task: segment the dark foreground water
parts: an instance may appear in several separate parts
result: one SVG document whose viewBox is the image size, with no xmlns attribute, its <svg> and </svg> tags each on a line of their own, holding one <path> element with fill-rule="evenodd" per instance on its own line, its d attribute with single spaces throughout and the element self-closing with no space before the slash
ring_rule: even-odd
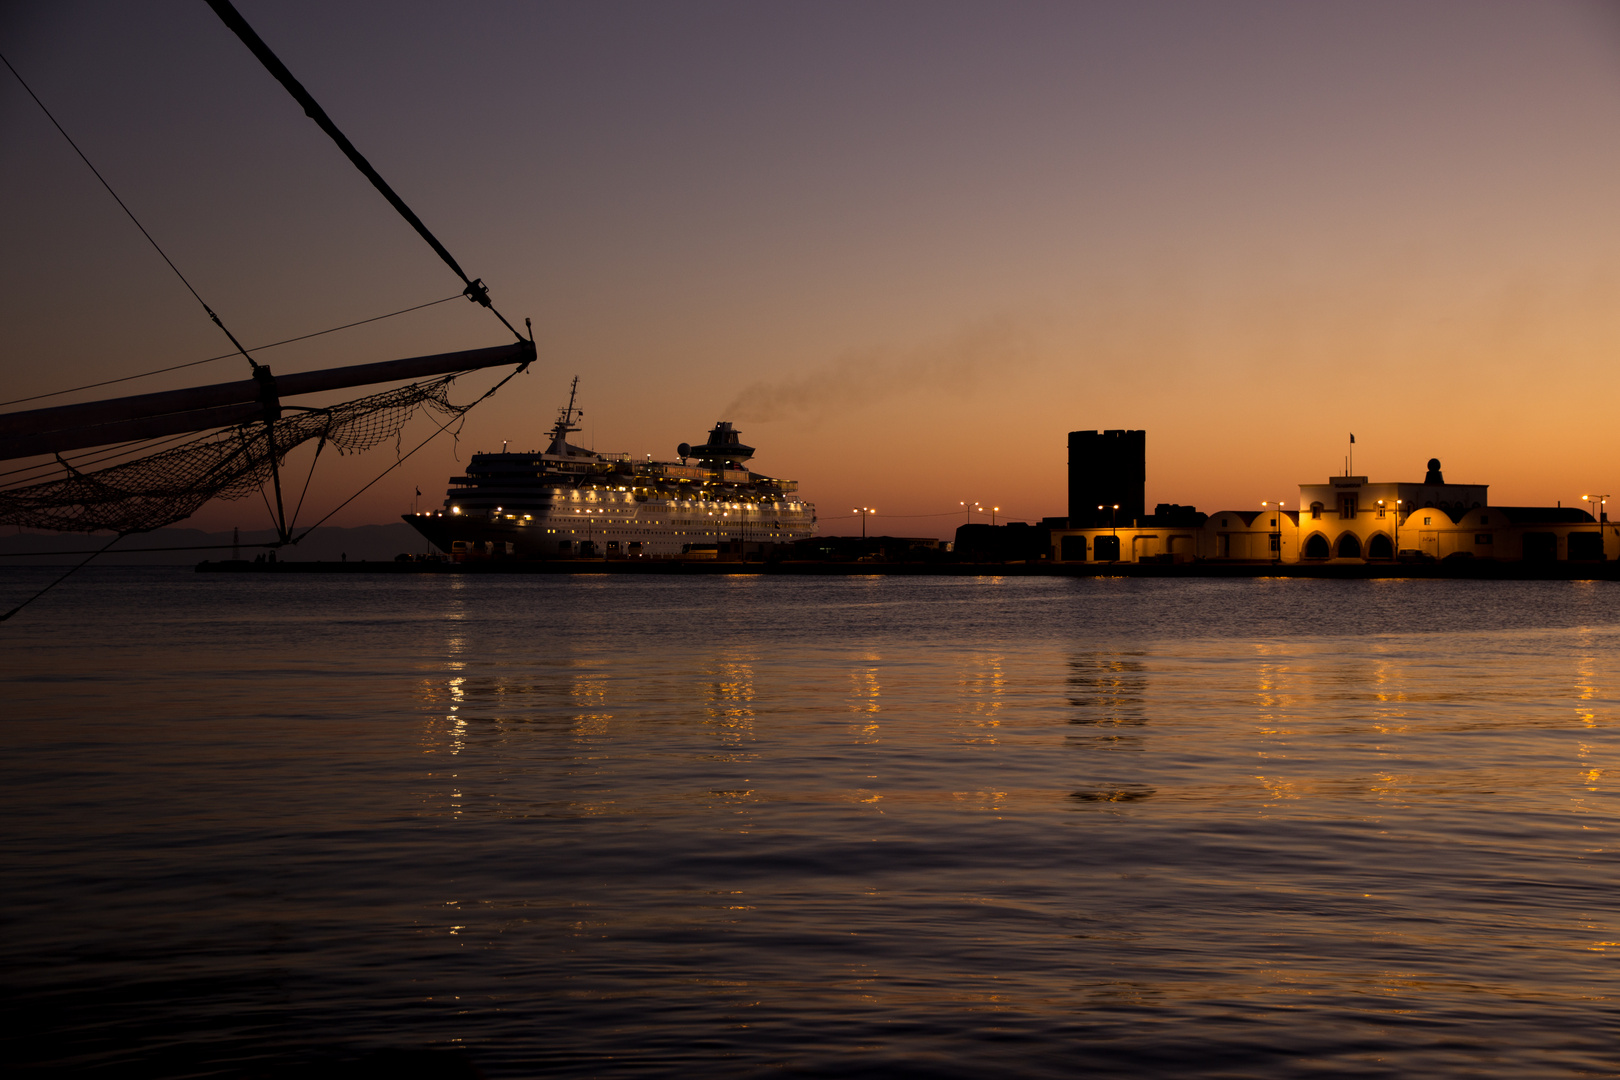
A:
<svg viewBox="0 0 1620 1080">
<path fill-rule="evenodd" d="M 1588 1076 L 1620 1073 L 1619 584 L 1550 583 L 811 578 L 759 579 L 241 577 L 130 569 L 87 574 L 0 628 L 4 1064 L 112 1074 L 292 1076 L 311 1069 L 589 1076 Z M 45 570 L 0 577 L 8 605 Z"/>
</svg>

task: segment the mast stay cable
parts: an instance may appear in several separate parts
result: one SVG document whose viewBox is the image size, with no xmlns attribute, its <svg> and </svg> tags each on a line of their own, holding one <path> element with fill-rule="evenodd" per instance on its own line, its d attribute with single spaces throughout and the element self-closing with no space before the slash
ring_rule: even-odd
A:
<svg viewBox="0 0 1620 1080">
<path fill-rule="evenodd" d="M 36 600 L 53 589 L 79 570 L 124 538 L 128 534 L 120 533 L 112 538 L 106 545 L 90 554 L 84 560 L 70 568 L 50 583 L 0 616 L 0 622 L 5 622 Z"/>
<path fill-rule="evenodd" d="M 218 315 L 201 296 L 81 149 L 10 62 L 0 53 L 0 62 L 4 64 L 106 190 L 203 308 L 207 314 L 248 362 L 256 374 L 260 366 L 240 344 Z"/>
<path fill-rule="evenodd" d="M 444 246 L 334 123 L 325 111 L 246 21 L 228 0 L 206 0 L 219 17 L 303 108 L 305 113 L 327 134 L 356 167 L 466 285 L 464 296 L 490 310 L 520 341 L 526 340 L 493 305 L 487 288 L 480 279 L 470 278 Z"/>
<path fill-rule="evenodd" d="M 238 354 L 234 352 L 141 373 L 13 400 L 0 402 L 0 408 L 16 404 L 74 393 L 202 365 L 233 357 Z M 460 297 L 462 292 L 441 299 L 420 304 L 383 315 L 373 317 L 255 347 L 254 352 L 262 352 L 268 349 L 391 318 L 441 304 Z"/>
</svg>

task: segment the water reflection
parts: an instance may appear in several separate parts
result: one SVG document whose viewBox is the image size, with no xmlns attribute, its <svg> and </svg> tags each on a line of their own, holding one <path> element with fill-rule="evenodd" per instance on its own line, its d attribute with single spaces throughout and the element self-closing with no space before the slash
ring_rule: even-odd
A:
<svg viewBox="0 0 1620 1080">
<path fill-rule="evenodd" d="M 1370 677 L 1370 690 L 1373 703 L 1373 727 L 1377 734 L 1387 736 L 1403 735 L 1409 733 L 1409 713 L 1408 675 L 1403 667 L 1387 656 L 1382 656 L 1374 663 Z"/>
<path fill-rule="evenodd" d="M 1156 794 L 1156 787 L 1137 776 L 1139 770 L 1153 765 L 1141 757 L 1148 745 L 1144 731 L 1137 730 L 1148 725 L 1149 668 L 1143 653 L 1091 652 L 1071 655 L 1065 664 L 1064 693 L 1068 709 L 1065 722 L 1087 729 L 1065 735 L 1065 743 L 1078 753 L 1079 770 L 1068 798 L 1093 810 L 1142 801 Z"/>
<path fill-rule="evenodd" d="M 701 1058 L 750 1075 L 790 1061 L 819 1076 L 870 1060 L 873 1075 L 933 1060 L 977 1076 L 1016 1061 L 1031 1074 L 1284 1075 L 1308 1067 L 1339 1075 L 1613 1075 L 1612 768 L 1616 631 L 1565 626 L 1571 587 L 1403 583 L 1427 614 L 1412 627 L 1329 634 L 1315 612 L 1352 610 L 1369 583 L 1004 582 L 991 589 L 942 581 L 798 582 L 761 579 L 694 644 L 689 627 L 711 616 L 718 582 L 464 580 L 415 600 L 397 579 L 364 632 L 329 592 L 352 581 L 219 583 L 284 609 L 239 631 L 233 609 L 203 639 L 190 606 L 137 658 L 127 628 L 191 582 L 163 580 L 140 609 L 64 622 L 50 655 L 18 637 L 7 692 L 8 972 L 62 1056 L 140 1075 L 147 1056 L 199 1045 L 259 1014 L 267 1031 L 171 1072 L 253 1072 L 266 1044 L 318 1017 L 335 1042 L 477 1044 L 489 1075 L 685 1073 Z M 1303 616 L 1275 636 L 1182 633 L 1183 625 L 1219 627 L 1274 592 Z M 1459 628 L 1497 617 L 1478 598 L 1536 599 L 1547 623 L 1473 635 Z M 810 598 L 848 603 L 819 625 L 804 617 Z M 1027 604 L 1086 591 L 1098 604 Z M 295 672 L 299 697 L 263 690 Z"/>
<path fill-rule="evenodd" d="M 1598 722 L 1596 704 L 1599 699 L 1599 691 L 1596 683 L 1598 666 L 1594 652 L 1594 635 L 1590 629 L 1582 628 L 1577 634 L 1575 657 L 1574 687 L 1576 695 L 1576 717 L 1584 727 L 1596 727 Z"/>
<path fill-rule="evenodd" d="M 704 691 L 705 695 L 704 723 L 717 735 L 721 746 L 734 752 L 723 756 L 721 760 L 737 760 L 735 751 L 755 738 L 756 717 L 754 708 L 755 694 L 753 656 L 734 655 L 728 658 L 712 660 L 705 673 Z"/>
<path fill-rule="evenodd" d="M 613 715 L 608 706 L 610 675 L 606 672 L 590 670 L 576 670 L 572 675 L 569 692 L 573 714 L 570 719 L 570 731 L 575 743 L 591 746 L 606 736 Z"/>
<path fill-rule="evenodd" d="M 1138 653 L 1087 653 L 1074 656 L 1069 660 L 1066 678 L 1067 701 L 1074 711 L 1069 718 L 1070 724 L 1087 725 L 1138 726 L 1146 723 L 1145 711 L 1148 669 Z"/>
<path fill-rule="evenodd" d="M 1069 708 L 1067 723 L 1091 729 L 1083 733 L 1070 733 L 1066 740 L 1071 746 L 1123 751 L 1140 751 L 1146 746 L 1143 734 L 1129 730 L 1146 725 L 1147 668 L 1137 654 L 1087 653 L 1071 657 L 1066 664 L 1065 693 Z"/>
<path fill-rule="evenodd" d="M 876 665 L 880 658 L 877 654 L 869 654 L 861 657 L 862 665 L 850 671 L 851 686 L 848 707 L 855 716 L 855 721 L 851 726 L 851 735 L 856 743 L 875 743 L 879 741 L 880 726 L 878 720 L 882 710 L 881 699 L 882 692 L 879 669 Z"/>
<path fill-rule="evenodd" d="M 959 738 L 967 744 L 995 745 L 996 729 L 1001 726 L 1008 688 L 1004 657 L 996 654 L 985 656 L 968 656 L 958 669 L 957 680 L 962 703 L 961 708 L 963 730 Z"/>
</svg>

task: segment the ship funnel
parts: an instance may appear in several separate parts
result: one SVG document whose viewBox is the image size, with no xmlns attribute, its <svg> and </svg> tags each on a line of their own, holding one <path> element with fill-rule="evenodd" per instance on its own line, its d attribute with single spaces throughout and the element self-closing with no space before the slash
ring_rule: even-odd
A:
<svg viewBox="0 0 1620 1080">
<path fill-rule="evenodd" d="M 681 456 L 693 456 L 703 460 L 731 461 L 737 464 L 753 457 L 754 448 L 743 443 L 730 422 L 720 421 L 711 431 L 705 444 L 693 446 L 688 444 L 681 445 Z"/>
</svg>

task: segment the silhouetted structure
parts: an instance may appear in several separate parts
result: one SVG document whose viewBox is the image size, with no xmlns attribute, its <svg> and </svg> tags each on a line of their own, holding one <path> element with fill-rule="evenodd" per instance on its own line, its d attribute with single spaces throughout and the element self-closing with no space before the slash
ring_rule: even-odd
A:
<svg viewBox="0 0 1620 1080">
<path fill-rule="evenodd" d="M 1195 506 L 1187 505 L 1159 503 L 1155 508 L 1153 515 L 1144 524 L 1172 527 L 1201 527 L 1207 519 L 1207 515 L 1198 511 Z"/>
<path fill-rule="evenodd" d="M 1021 521 L 1004 525 L 966 524 L 957 527 L 953 548 L 958 560 L 966 562 L 1033 562 L 1050 558 L 1052 543 L 1050 526 L 1046 524 L 1032 525 Z"/>
<path fill-rule="evenodd" d="M 1077 528 L 1089 525 L 1130 524 L 1145 515 L 1145 431 L 1140 430 L 1070 431 L 1068 438 L 1069 497 L 1068 502 L 1070 528 Z"/>
<path fill-rule="evenodd" d="M 886 536 L 819 536 L 795 541 L 788 557 L 795 559 L 840 562 L 873 561 L 888 562 L 910 562 L 935 561 L 944 556 L 941 543 L 937 538 L 896 537 Z"/>
</svg>

